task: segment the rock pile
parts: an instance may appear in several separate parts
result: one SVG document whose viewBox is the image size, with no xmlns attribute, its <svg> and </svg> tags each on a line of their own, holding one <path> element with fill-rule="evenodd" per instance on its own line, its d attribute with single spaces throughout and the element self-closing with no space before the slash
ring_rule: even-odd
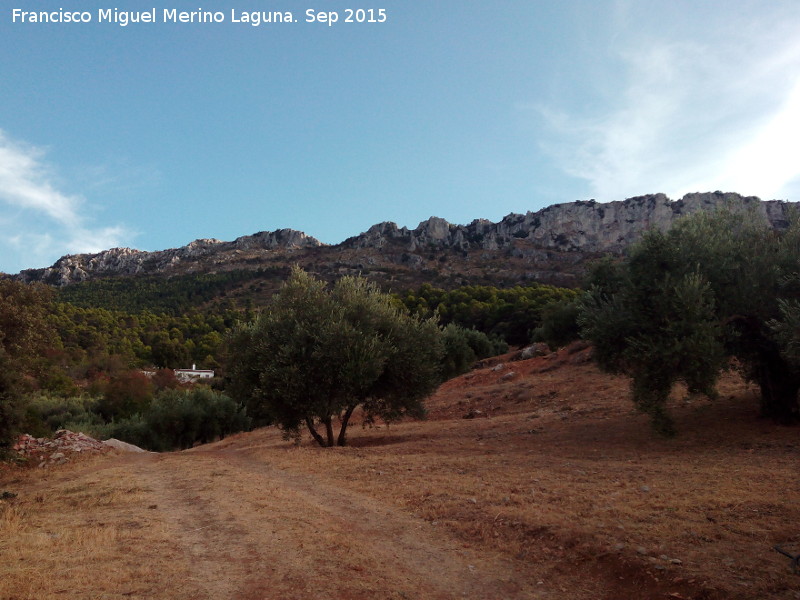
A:
<svg viewBox="0 0 800 600">
<path fill-rule="evenodd" d="M 53 439 L 45 438 L 36 438 L 27 434 L 20 436 L 13 449 L 24 457 L 39 460 L 39 467 L 62 464 L 70 461 L 68 454 L 85 453 L 98 453 L 105 452 L 111 449 L 109 446 L 84 434 L 61 429 L 57 431 Z"/>
</svg>

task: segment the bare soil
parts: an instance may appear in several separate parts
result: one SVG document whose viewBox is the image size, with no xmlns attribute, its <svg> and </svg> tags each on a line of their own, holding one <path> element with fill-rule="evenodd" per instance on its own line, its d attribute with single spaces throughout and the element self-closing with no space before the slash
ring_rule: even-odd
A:
<svg viewBox="0 0 800 600">
<path fill-rule="evenodd" d="M 350 448 L 330 449 L 286 443 L 274 429 L 259 430 L 185 452 L 95 457 L 48 469 L 1 469 L 0 488 L 19 495 L 0 502 L 0 600 L 67 598 L 247 599 L 524 599 L 785 599 L 800 599 L 800 577 L 773 545 L 800 549 L 800 431 L 757 418 L 757 395 L 733 373 L 723 377 L 720 399 L 674 397 L 672 406 L 680 434 L 670 441 L 653 435 L 645 417 L 632 410 L 626 380 L 601 374 L 588 361 L 587 350 L 571 350 L 547 357 L 490 365 L 444 384 L 429 403 L 429 420 L 376 428 L 351 427 Z"/>
</svg>

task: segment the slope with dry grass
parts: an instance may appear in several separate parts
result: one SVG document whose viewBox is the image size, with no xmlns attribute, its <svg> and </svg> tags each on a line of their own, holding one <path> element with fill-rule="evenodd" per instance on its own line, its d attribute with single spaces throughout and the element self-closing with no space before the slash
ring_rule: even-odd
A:
<svg viewBox="0 0 800 600">
<path fill-rule="evenodd" d="M 680 434 L 675 440 L 660 439 L 651 433 L 645 417 L 632 412 L 625 380 L 598 373 L 582 351 L 485 367 L 445 384 L 430 401 L 430 420 L 377 429 L 352 428 L 351 448 L 331 449 L 289 445 L 273 430 L 262 430 L 182 453 L 96 459 L 47 472 L 4 471 L 0 488 L 18 492 L 18 498 L 0 503 L 0 598 L 342 598 L 800 598 L 800 578 L 771 546 L 800 541 L 799 431 L 757 419 L 755 394 L 732 374 L 722 380 L 720 401 L 672 399 Z"/>
</svg>

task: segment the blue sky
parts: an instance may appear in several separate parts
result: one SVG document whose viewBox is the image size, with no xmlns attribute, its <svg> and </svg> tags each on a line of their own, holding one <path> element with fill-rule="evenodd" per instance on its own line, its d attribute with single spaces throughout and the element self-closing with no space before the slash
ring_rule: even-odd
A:
<svg viewBox="0 0 800 600">
<path fill-rule="evenodd" d="M 97 251 L 121 245 L 151 251 L 183 245 L 197 238 L 231 239 L 256 232 L 288 227 L 301 230 L 327 243 L 337 243 L 387 219 L 412 228 L 433 214 L 459 224 L 581 199 L 608 201 L 659 191 L 676 198 L 690 191 L 735 191 L 768 199 L 800 199 L 800 2 L 792 1 L 554 1 L 387 0 L 379 4 L 242 0 L 71 0 L 7 0 L 0 13 L 0 271 L 48 266 L 64 254 Z M 92 23 L 13 23 L 12 10 L 89 11 Z M 127 25 L 97 22 L 99 8 L 133 11 L 156 9 L 159 22 Z M 160 23 L 164 9 L 222 11 L 225 23 Z M 231 22 L 231 12 L 292 11 L 298 23 L 252 25 Z M 385 8 L 386 23 L 343 23 L 347 8 Z M 340 22 L 331 26 L 305 22 L 307 9 L 339 12 Z"/>
</svg>

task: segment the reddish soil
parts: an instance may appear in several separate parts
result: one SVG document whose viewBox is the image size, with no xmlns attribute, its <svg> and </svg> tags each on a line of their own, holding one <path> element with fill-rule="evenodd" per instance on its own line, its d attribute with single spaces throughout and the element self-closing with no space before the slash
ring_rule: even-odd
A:
<svg viewBox="0 0 800 600">
<path fill-rule="evenodd" d="M 350 448 L 321 449 L 308 442 L 295 447 L 270 428 L 179 453 L 104 457 L 36 471 L 0 471 L 0 488 L 19 495 L 0 504 L 0 598 L 295 598 L 656 599 L 800 599 L 800 577 L 773 545 L 800 548 L 800 430 L 758 419 L 756 393 L 731 372 L 720 381 L 720 399 L 686 398 L 677 390 L 671 406 L 680 434 L 672 440 L 658 437 L 632 408 L 626 379 L 601 374 L 589 361 L 589 349 L 571 349 L 546 357 L 514 362 L 507 357 L 443 385 L 429 403 L 429 420 L 376 428 L 352 427 Z"/>
</svg>

